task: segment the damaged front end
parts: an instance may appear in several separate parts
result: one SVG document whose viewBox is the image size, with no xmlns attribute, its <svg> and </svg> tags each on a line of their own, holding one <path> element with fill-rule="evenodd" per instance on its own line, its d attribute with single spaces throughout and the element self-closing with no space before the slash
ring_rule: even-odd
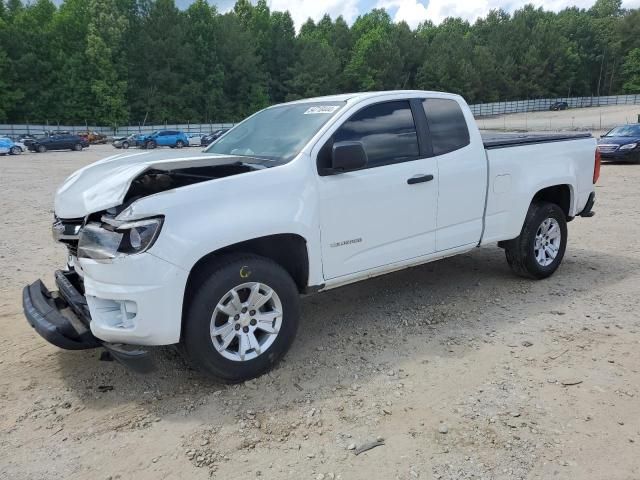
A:
<svg viewBox="0 0 640 480">
<path fill-rule="evenodd" d="M 30 325 L 46 340 L 62 349 L 77 350 L 104 347 L 117 360 L 139 373 L 151 371 L 154 367 L 145 348 L 137 345 L 160 345 L 174 343 L 176 337 L 165 331 L 159 331 L 152 320 L 168 311 L 151 308 L 174 293 L 162 291 L 151 301 L 146 293 L 162 284 L 157 280 L 171 265 L 157 264 L 157 258 L 139 255 L 150 249 L 161 232 L 165 219 L 161 213 L 150 217 L 123 220 L 125 210 L 140 199 L 205 182 L 268 168 L 274 165 L 268 160 L 210 156 L 196 158 L 161 160 L 127 164 L 121 158 L 87 167 L 71 176 L 56 195 L 56 214 L 65 218 L 55 217 L 52 230 L 54 240 L 65 245 L 68 251 L 67 270 L 55 272 L 56 291 L 50 291 L 40 279 L 23 289 L 24 313 Z M 135 273 L 142 260 L 143 269 L 137 277 Z M 96 279 L 96 269 L 106 275 Z M 136 329 L 145 321 L 145 332 Z M 180 312 L 172 312 L 172 318 L 180 318 Z M 141 287 L 135 281 L 148 282 Z M 180 303 L 173 300 L 169 308 Z M 158 272 L 150 273 L 155 264 Z M 92 285 L 89 292 L 84 291 L 86 286 Z M 101 285 L 96 292 L 96 283 Z M 148 339 L 155 334 L 154 341 Z"/>
</svg>

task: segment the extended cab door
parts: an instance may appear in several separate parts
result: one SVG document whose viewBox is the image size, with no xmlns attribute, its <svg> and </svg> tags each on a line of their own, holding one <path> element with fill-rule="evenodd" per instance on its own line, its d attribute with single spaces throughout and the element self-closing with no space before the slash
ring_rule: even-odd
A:
<svg viewBox="0 0 640 480">
<path fill-rule="evenodd" d="M 422 101 L 428 124 L 429 138 L 439 173 L 439 189 L 437 218 L 436 251 L 442 251 L 479 242 L 482 233 L 487 183 L 487 162 L 483 145 L 471 113 L 467 107 L 453 98 L 444 98 L 432 97 Z M 470 123 L 474 128 L 469 128 Z"/>
<path fill-rule="evenodd" d="M 434 253 L 435 249 L 435 238 L 438 186 L 437 160 L 431 157 L 424 135 L 426 120 L 419 100 L 398 100 L 367 105 L 355 113 L 339 127 L 318 154 L 319 189 L 319 204 L 324 278 L 331 279 Z M 334 142 L 361 141 L 368 156 L 368 166 L 359 170 L 335 174 L 327 170 L 331 163 L 331 153 Z"/>
</svg>

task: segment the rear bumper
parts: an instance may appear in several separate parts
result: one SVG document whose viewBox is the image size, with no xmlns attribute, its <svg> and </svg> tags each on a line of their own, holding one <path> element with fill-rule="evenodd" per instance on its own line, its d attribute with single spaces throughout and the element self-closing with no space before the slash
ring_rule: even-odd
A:
<svg viewBox="0 0 640 480">
<path fill-rule="evenodd" d="M 154 369 L 153 363 L 150 359 L 148 353 L 134 346 L 115 344 L 102 341 L 93 335 L 90 329 L 91 318 L 85 297 L 78 289 L 79 278 L 77 273 L 70 271 L 64 272 L 58 270 L 55 274 L 56 284 L 59 290 L 55 292 L 49 291 L 40 279 L 23 289 L 23 307 L 25 316 L 29 324 L 48 342 L 60 348 L 68 350 L 79 350 L 103 347 L 109 351 L 116 360 L 135 371 L 142 373 L 146 373 Z"/>
</svg>

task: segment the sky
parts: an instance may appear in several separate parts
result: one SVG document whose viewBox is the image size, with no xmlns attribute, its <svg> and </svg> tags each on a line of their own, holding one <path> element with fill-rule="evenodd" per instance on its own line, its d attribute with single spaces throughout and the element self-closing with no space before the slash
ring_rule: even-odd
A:
<svg viewBox="0 0 640 480">
<path fill-rule="evenodd" d="M 350 25 L 358 16 L 367 12 L 374 8 L 385 8 L 395 21 L 405 21 L 413 28 L 425 20 L 430 20 L 437 25 L 448 16 L 461 17 L 472 22 L 478 18 L 486 15 L 490 10 L 500 8 L 510 12 L 530 3 L 548 10 L 557 11 L 570 6 L 577 6 L 581 8 L 590 8 L 596 0 L 267 0 L 271 9 L 279 11 L 288 10 L 291 14 L 297 29 L 310 17 L 315 20 L 319 20 L 327 12 L 333 19 L 341 14 Z M 221 12 L 227 11 L 233 7 L 235 0 L 209 0 L 209 3 L 216 4 Z M 640 0 L 623 0 L 623 8 L 640 8 Z M 175 0 L 180 7 L 186 7 L 192 0 Z"/>
</svg>

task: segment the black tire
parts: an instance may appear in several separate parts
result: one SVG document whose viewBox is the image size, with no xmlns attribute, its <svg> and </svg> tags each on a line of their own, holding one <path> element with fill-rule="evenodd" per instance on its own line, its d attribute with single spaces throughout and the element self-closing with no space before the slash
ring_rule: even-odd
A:
<svg viewBox="0 0 640 480">
<path fill-rule="evenodd" d="M 178 140 L 176 143 L 175 147 L 178 148 L 183 148 L 184 146 L 184 142 L 182 140 Z"/>
<path fill-rule="evenodd" d="M 272 260 L 252 254 L 233 254 L 221 258 L 213 263 L 194 285 L 195 290 L 186 309 L 182 339 L 182 345 L 187 357 L 195 368 L 216 379 L 229 383 L 236 383 L 260 376 L 268 371 L 286 354 L 294 339 L 298 328 L 300 313 L 300 302 L 296 284 L 286 270 Z M 267 285 L 276 293 L 282 307 L 282 322 L 273 343 L 253 359 L 242 361 L 227 358 L 215 348 L 210 332 L 212 316 L 218 303 L 234 288 L 248 282 L 257 282 Z M 233 350 L 234 340 L 228 348 Z"/>
<path fill-rule="evenodd" d="M 37 148 L 37 152 L 40 153 L 45 153 L 47 150 L 46 146 L 42 145 L 38 145 Z"/>
<path fill-rule="evenodd" d="M 145 144 L 145 148 L 150 149 L 155 149 L 157 145 L 155 141 L 151 140 Z"/>
<path fill-rule="evenodd" d="M 547 202 L 535 202 L 529 207 L 521 233 L 517 238 L 504 243 L 507 262 L 513 272 L 520 276 L 536 279 L 546 278 L 553 274 L 559 266 L 565 253 L 567 241 L 567 221 L 564 213 L 558 205 Z M 560 229 L 560 238 L 557 252 L 555 258 L 547 265 L 541 264 L 536 257 L 536 238 L 543 223 L 548 219 L 555 219 Z"/>
<path fill-rule="evenodd" d="M 129 147 L 129 143 L 127 142 L 123 142 L 121 146 L 122 146 L 123 149 L 128 149 Z"/>
<path fill-rule="evenodd" d="M 83 148 L 82 144 L 78 143 L 74 144 L 74 145 L 72 150 L 77 151 L 82 151 L 83 149 Z"/>
<path fill-rule="evenodd" d="M 14 155 L 18 155 L 22 153 L 22 149 L 18 146 L 12 146 L 10 150 L 10 154 Z"/>
</svg>

